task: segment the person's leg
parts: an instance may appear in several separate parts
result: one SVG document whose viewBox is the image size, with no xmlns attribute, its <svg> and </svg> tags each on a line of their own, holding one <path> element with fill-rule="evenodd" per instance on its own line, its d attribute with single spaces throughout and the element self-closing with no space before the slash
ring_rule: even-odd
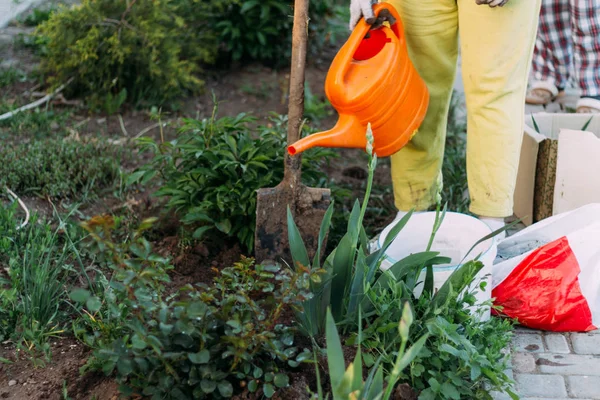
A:
<svg viewBox="0 0 600 400">
<path fill-rule="evenodd" d="M 600 1 L 596 0 L 570 0 L 571 14 L 571 28 L 573 35 L 575 67 L 581 92 L 581 99 L 577 105 L 578 112 L 600 112 Z"/>
<path fill-rule="evenodd" d="M 492 8 L 476 5 L 473 0 L 458 0 L 459 20 L 463 75 L 467 108 L 467 168 L 469 191 L 471 198 L 470 211 L 478 216 L 498 218 L 509 217 L 513 212 L 513 199 L 524 127 L 524 102 L 537 28 L 541 0 L 511 1 L 502 8 Z"/>
<path fill-rule="evenodd" d="M 458 22 L 456 0 L 388 0 L 398 10 L 403 22 L 410 57 L 418 72 L 425 82 L 430 94 L 430 102 L 426 116 L 417 133 L 409 143 L 391 158 L 391 169 L 396 207 L 401 211 L 407 211 L 413 208 L 417 210 L 426 210 L 437 202 L 441 188 L 441 169 L 443 158 L 448 110 L 455 76 L 458 50 Z"/>
<path fill-rule="evenodd" d="M 534 104 L 547 104 L 555 97 L 564 91 L 569 78 L 569 68 L 572 62 L 571 39 L 569 0 L 542 0 L 541 8 L 539 16 L 539 25 L 533 54 L 532 69 L 535 80 L 532 84 L 526 99 L 527 103 Z"/>
</svg>

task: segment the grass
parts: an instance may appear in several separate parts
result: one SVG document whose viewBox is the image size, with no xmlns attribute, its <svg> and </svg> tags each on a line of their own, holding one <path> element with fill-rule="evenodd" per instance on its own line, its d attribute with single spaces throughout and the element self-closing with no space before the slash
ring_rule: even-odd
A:
<svg viewBox="0 0 600 400">
<path fill-rule="evenodd" d="M 19 113 L 8 119 L 0 121 L 0 139 L 8 139 L 20 137 L 35 138 L 46 138 L 50 136 L 67 136 L 67 130 L 66 125 L 72 113 L 67 110 L 58 109 L 48 106 L 48 107 L 38 108 L 34 110 Z M 9 106 L 5 103 L 0 103 L 0 114 L 7 112 L 18 107 Z"/>
<path fill-rule="evenodd" d="M 7 207 L 0 206 L 0 228 L 3 233 L 0 243 L 0 267 L 7 273 L 0 276 L 0 340 L 10 339 L 17 343 L 22 350 L 40 349 L 47 353 L 47 339 L 59 333 L 58 324 L 62 299 L 65 295 L 65 279 L 66 249 L 61 245 L 57 230 L 53 231 L 47 223 L 38 220 L 35 214 L 27 225 L 21 229 L 16 228 L 20 223 L 20 219 L 17 215 L 17 208 L 15 203 Z"/>
<path fill-rule="evenodd" d="M 27 75 L 22 71 L 18 69 L 13 67 L 8 67 L 10 68 L 0 70 L 0 88 L 3 88 L 18 82 L 23 82 L 27 80 Z"/>
<path fill-rule="evenodd" d="M 101 141 L 84 142 L 55 138 L 36 141 L 30 143 L 24 142 L 4 145 L 0 150 L 0 183 L 0 187 L 7 186 L 19 195 L 27 195 L 48 196 L 61 199 L 66 198 L 72 199 L 87 193 L 97 193 L 102 189 L 114 183 L 119 176 L 119 158 L 123 150 L 119 148 Z"/>
</svg>

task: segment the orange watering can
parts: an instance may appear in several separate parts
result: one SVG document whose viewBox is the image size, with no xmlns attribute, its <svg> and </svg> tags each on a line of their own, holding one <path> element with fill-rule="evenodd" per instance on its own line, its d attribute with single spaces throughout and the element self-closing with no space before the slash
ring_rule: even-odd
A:
<svg viewBox="0 0 600 400">
<path fill-rule="evenodd" d="M 325 81 L 325 92 L 333 107 L 338 111 L 339 119 L 336 125 L 331 130 L 310 135 L 288 146 L 289 155 L 294 155 L 313 147 L 365 148 L 367 123 L 371 123 L 374 139 L 374 152 L 380 157 L 392 155 L 404 147 L 413 136 L 425 117 L 429 101 L 429 95 L 426 85 L 415 69 L 409 58 L 400 17 L 392 5 L 385 3 L 377 3 L 373 8 L 378 21 L 387 20 L 390 26 L 371 26 L 362 18 L 333 61 Z"/>
</svg>

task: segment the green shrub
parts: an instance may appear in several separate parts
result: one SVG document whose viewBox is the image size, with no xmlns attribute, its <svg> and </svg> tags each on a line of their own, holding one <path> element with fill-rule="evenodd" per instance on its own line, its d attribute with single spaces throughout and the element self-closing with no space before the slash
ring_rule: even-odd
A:
<svg viewBox="0 0 600 400">
<path fill-rule="evenodd" d="M 113 146 L 99 142 L 89 143 L 59 139 L 48 139 L 29 143 L 23 142 L 17 144 L 5 143 L 0 149 L 0 187 L 7 186 L 19 195 L 36 195 L 63 198 L 73 197 L 84 192 L 93 192 L 112 183 L 119 174 L 119 166 L 114 157 L 119 154 L 119 150 Z"/>
<path fill-rule="evenodd" d="M 242 113 L 236 117 L 213 118 L 200 120 L 186 119 L 177 139 L 170 142 L 159 143 L 149 138 L 143 138 L 140 142 L 144 150 L 149 150 L 154 156 L 151 163 L 141 168 L 130 177 L 129 181 L 145 183 L 158 175 L 164 180 L 156 195 L 168 197 L 168 206 L 180 213 L 183 223 L 196 227 L 194 238 L 200 238 L 209 230 L 216 230 L 228 236 L 237 238 L 249 251 L 253 248 L 256 211 L 256 189 L 276 186 L 283 177 L 283 159 L 286 148 L 286 130 L 287 122 L 285 117 L 274 117 L 268 126 L 251 127 L 255 119 Z M 320 149 L 305 152 L 302 162 L 302 174 L 305 182 L 312 186 L 323 184 L 325 175 L 317 169 L 333 153 Z"/>
<path fill-rule="evenodd" d="M 112 223 L 109 219 L 97 220 L 84 224 L 100 246 L 101 255 L 112 271 L 112 279 L 100 296 L 82 289 L 74 290 L 70 296 L 84 307 L 85 313 L 93 317 L 94 324 L 79 332 L 95 350 L 87 368 L 103 370 L 106 374 L 115 373 L 125 394 L 139 393 L 156 399 L 211 398 L 228 398 L 240 390 L 242 380 L 252 393 L 260 389 L 269 398 L 279 388 L 287 386 L 288 380 L 285 370 L 311 358 L 311 352 L 294 346 L 294 331 L 280 322 L 295 304 L 306 299 L 309 280 L 318 278 L 317 274 L 306 271 L 295 273 L 288 269 L 254 265 L 253 260 L 244 258 L 239 262 L 220 271 L 212 284 L 185 285 L 178 293 L 166 296 L 162 283 L 169 279 L 165 272 L 169 267 L 168 261 L 153 254 L 149 243 L 137 232 L 129 243 L 117 244 L 111 240 Z M 103 329 L 98 329 L 107 313 L 120 320 L 120 329 L 107 332 Z"/>
<path fill-rule="evenodd" d="M 214 31 L 219 33 L 219 38 L 222 44 L 222 49 L 231 60 L 237 61 L 244 60 L 259 61 L 270 65 L 279 66 L 287 64 L 291 55 L 291 37 L 293 22 L 293 1 L 287 0 L 235 0 L 231 1 L 213 0 L 212 2 L 215 8 Z M 331 22 L 335 16 L 335 0 L 310 0 L 309 11 L 309 38 L 308 42 L 311 54 L 315 55 L 324 44 L 337 38 L 336 34 L 347 33 L 346 24 L 342 27 Z"/>
<path fill-rule="evenodd" d="M 189 90 L 198 90 L 203 82 L 196 77 L 199 62 L 213 62 L 217 49 L 216 40 L 207 27 L 208 16 L 206 2 L 199 0 L 84 0 L 81 4 L 70 8 L 62 7 L 38 27 L 37 34 L 45 41 L 46 54 L 41 65 L 43 70 L 49 77 L 51 83 L 58 85 L 73 79 L 70 90 L 87 98 L 92 106 L 102 106 L 107 96 L 125 94 L 130 103 L 138 104 L 143 101 L 164 102 Z"/>
</svg>

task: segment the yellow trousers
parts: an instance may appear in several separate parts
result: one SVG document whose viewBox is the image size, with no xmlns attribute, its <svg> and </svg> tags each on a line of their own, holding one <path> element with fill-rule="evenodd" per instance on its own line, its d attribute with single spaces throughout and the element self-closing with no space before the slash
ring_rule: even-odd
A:
<svg viewBox="0 0 600 400">
<path fill-rule="evenodd" d="M 470 211 L 476 215 L 490 217 L 504 217 L 512 215 L 513 198 L 523 133 L 525 95 L 538 22 L 541 0 L 511 0 L 503 7 L 490 8 L 486 5 L 477 5 L 475 0 L 386 0 L 398 10 L 403 21 L 410 57 L 417 70 L 426 83 L 430 92 L 430 104 L 424 121 L 411 142 L 391 158 L 395 203 L 399 210 L 426 210 L 438 201 L 442 186 L 441 168 L 443 160 L 447 119 L 456 70 L 460 31 L 460 45 L 467 112 L 467 169 L 469 193 L 471 200 Z"/>
</svg>

